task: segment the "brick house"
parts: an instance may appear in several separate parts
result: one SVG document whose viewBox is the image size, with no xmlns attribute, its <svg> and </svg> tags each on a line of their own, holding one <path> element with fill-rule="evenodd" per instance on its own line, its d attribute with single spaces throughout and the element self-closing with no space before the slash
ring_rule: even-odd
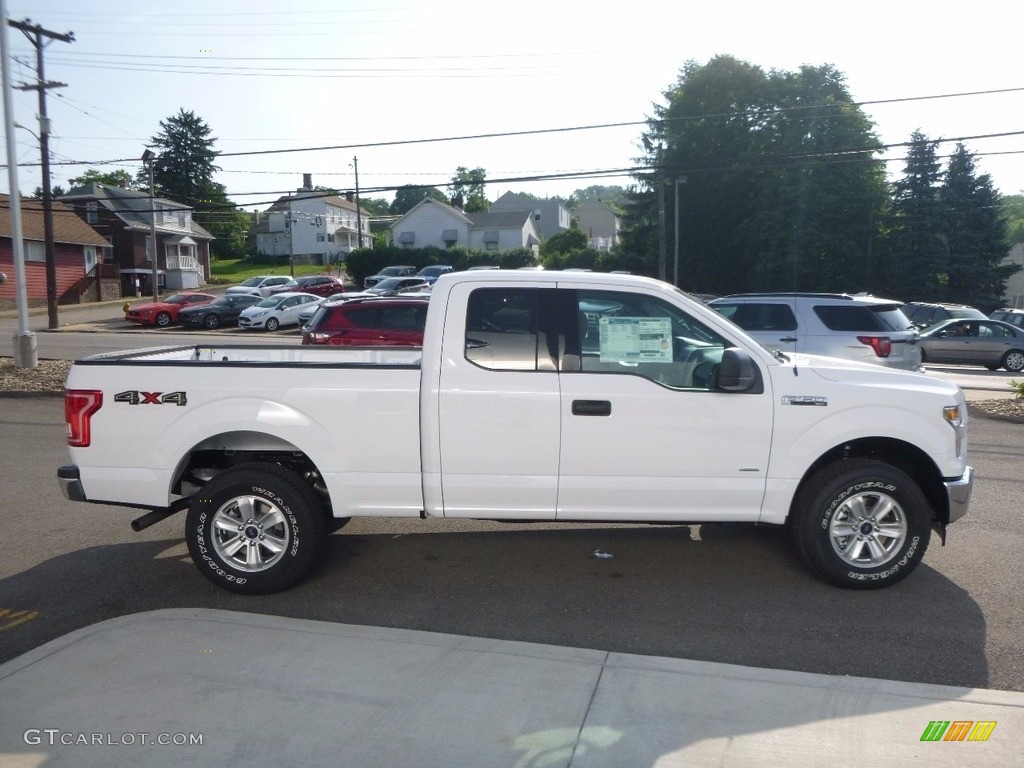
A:
<svg viewBox="0 0 1024 768">
<path fill-rule="evenodd" d="M 151 228 L 155 223 L 158 282 L 161 290 L 197 289 L 209 281 L 210 243 L 214 237 L 193 220 L 191 207 L 167 199 L 156 198 L 151 202 L 148 193 L 93 182 L 71 190 L 60 198 L 84 221 L 106 238 L 112 249 L 112 262 L 117 265 L 123 296 L 152 295 L 152 258 Z"/>
<path fill-rule="evenodd" d="M 69 208 L 56 201 L 52 201 L 56 278 L 56 294 L 59 305 L 105 298 L 100 279 L 104 262 L 109 254 L 109 243 L 95 230 L 76 216 Z M 29 306 L 45 306 L 47 302 L 47 286 L 45 252 L 44 219 L 42 200 L 35 198 L 23 198 L 21 202 L 22 235 L 25 271 L 26 293 Z M 0 194 L 0 271 L 6 274 L 8 279 L 0 287 L 0 309 L 9 309 L 15 307 L 16 295 L 10 198 L 8 194 Z"/>
</svg>

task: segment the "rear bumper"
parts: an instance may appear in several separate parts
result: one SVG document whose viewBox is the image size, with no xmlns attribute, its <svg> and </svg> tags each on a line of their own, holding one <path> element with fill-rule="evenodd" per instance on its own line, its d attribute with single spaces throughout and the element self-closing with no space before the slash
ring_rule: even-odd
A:
<svg viewBox="0 0 1024 768">
<path fill-rule="evenodd" d="M 68 499 L 72 501 L 88 501 L 81 483 L 79 468 L 74 465 L 67 465 L 59 468 L 57 474 L 58 479 L 63 495 Z"/>
<path fill-rule="evenodd" d="M 972 492 L 973 482 L 973 468 L 968 466 L 960 478 L 944 482 L 947 494 L 949 511 L 948 522 L 951 523 L 962 518 L 967 513 Z"/>
</svg>

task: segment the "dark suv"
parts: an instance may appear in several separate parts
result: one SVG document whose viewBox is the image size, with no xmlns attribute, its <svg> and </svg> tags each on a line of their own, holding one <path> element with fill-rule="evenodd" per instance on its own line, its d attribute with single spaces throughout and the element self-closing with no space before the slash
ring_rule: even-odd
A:
<svg viewBox="0 0 1024 768">
<path fill-rule="evenodd" d="M 302 345 L 381 346 L 422 346 L 428 303 L 426 298 L 368 298 L 322 304 L 302 332 Z"/>
<path fill-rule="evenodd" d="M 991 313 L 990 319 L 997 320 L 1013 325 L 1019 328 L 1024 328 L 1024 309 L 1010 308 L 1002 308 Z"/>
<path fill-rule="evenodd" d="M 973 307 L 962 304 L 931 302 L 909 302 L 902 305 L 903 312 L 906 316 L 916 327 L 924 329 L 944 320 L 953 319 L 987 319 L 983 312 Z"/>
</svg>

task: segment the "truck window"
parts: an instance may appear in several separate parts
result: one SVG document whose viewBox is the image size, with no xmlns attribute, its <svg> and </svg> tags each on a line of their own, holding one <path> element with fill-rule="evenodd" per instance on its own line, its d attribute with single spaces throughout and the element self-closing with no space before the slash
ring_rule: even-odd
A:
<svg viewBox="0 0 1024 768">
<path fill-rule="evenodd" d="M 728 343 L 715 332 L 680 309 L 655 297 L 624 292 L 596 291 L 577 291 L 577 313 L 579 328 L 579 370 L 583 372 L 642 376 L 664 386 L 676 389 L 711 389 L 716 368 Z"/>
<path fill-rule="evenodd" d="M 468 299 L 465 350 L 466 359 L 479 366 L 496 370 L 537 370 L 539 290 L 534 288 L 478 288 L 471 293 Z"/>
</svg>

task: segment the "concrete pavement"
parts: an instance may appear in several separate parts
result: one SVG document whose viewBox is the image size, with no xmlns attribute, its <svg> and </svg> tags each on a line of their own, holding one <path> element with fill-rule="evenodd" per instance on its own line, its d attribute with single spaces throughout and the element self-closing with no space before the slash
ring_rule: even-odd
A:
<svg viewBox="0 0 1024 768">
<path fill-rule="evenodd" d="M 670 766 L 987 766 L 1021 766 L 1024 694 L 792 672 L 404 630 L 367 627 L 212 610 L 176 609 L 129 615 L 78 630 L 0 666 L 0 767 L 76 766 L 268 765 L 437 768 L 504 766 L 516 768 Z M 922 741 L 926 732 L 964 739 Z"/>
</svg>

